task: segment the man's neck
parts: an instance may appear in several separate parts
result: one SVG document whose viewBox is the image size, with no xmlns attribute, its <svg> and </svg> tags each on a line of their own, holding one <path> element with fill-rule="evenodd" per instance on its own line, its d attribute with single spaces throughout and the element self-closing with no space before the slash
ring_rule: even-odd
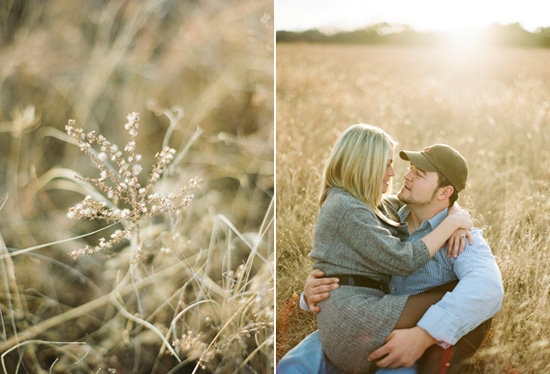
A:
<svg viewBox="0 0 550 374">
<path fill-rule="evenodd" d="M 422 222 L 429 220 L 448 207 L 437 204 L 419 205 L 408 205 L 410 212 L 409 216 L 404 220 L 408 223 L 409 229 L 409 234 L 419 229 Z"/>
</svg>

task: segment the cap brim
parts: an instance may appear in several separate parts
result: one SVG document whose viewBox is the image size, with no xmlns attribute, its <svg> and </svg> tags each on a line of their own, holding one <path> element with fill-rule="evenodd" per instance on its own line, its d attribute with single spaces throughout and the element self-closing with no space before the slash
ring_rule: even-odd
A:
<svg viewBox="0 0 550 374">
<path fill-rule="evenodd" d="M 420 152 L 405 151 L 401 151 L 399 154 L 400 158 L 404 160 L 409 161 L 417 168 L 424 171 L 430 171 L 437 172 L 438 170 L 429 160 L 429 159 Z"/>
</svg>

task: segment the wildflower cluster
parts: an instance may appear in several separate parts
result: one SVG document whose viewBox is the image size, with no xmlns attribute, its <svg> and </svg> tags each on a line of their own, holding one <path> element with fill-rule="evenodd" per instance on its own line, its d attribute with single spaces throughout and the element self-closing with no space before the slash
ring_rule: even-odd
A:
<svg viewBox="0 0 550 374">
<path fill-rule="evenodd" d="M 201 181 L 197 178 L 191 179 L 188 186 L 182 188 L 176 193 L 170 193 L 166 195 L 159 193 L 153 193 L 154 183 L 158 181 L 165 167 L 173 160 L 176 150 L 166 147 L 156 154 L 156 162 L 146 185 L 142 186 L 139 181 L 139 176 L 142 171 L 141 160 L 141 155 L 136 153 L 136 140 L 140 118 L 138 113 L 129 113 L 125 127 L 131 137 L 122 152 L 117 145 L 110 142 L 102 135 L 97 135 L 95 131 L 85 133 L 82 129 L 75 127 L 75 120 L 69 120 L 65 131 L 77 141 L 81 151 L 87 154 L 99 170 L 100 174 L 98 178 L 91 178 L 74 175 L 77 179 L 85 181 L 98 187 L 112 204 L 97 201 L 87 195 L 83 201 L 70 208 L 67 217 L 74 219 L 100 219 L 110 222 L 120 222 L 124 223 L 124 229 L 115 231 L 109 238 L 101 238 L 95 247 L 86 247 L 69 253 L 76 259 L 80 255 L 91 254 L 111 247 L 116 243 L 124 239 L 128 239 L 136 232 L 139 238 L 139 223 L 145 218 L 157 213 L 180 213 L 181 209 L 189 206 L 194 197 L 193 193 L 198 187 Z M 99 152 L 92 148 L 94 144 L 99 148 Z M 142 247 L 138 240 L 138 248 Z M 126 208 L 119 208 L 122 204 Z"/>
</svg>

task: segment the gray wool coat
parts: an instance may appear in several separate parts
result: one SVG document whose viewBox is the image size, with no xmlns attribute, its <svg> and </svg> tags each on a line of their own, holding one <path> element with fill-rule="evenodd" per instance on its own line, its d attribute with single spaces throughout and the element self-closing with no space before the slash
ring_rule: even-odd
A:
<svg viewBox="0 0 550 374">
<path fill-rule="evenodd" d="M 407 242 L 408 230 L 406 223 L 394 227 L 380 220 L 368 206 L 341 188 L 331 188 L 321 208 L 316 224 L 314 233 L 313 250 L 310 255 L 314 261 L 314 267 L 323 270 L 327 276 L 338 274 L 363 275 L 388 284 L 391 275 L 407 276 L 430 260 L 429 252 L 423 241 Z M 330 297 L 319 304 L 321 311 L 317 316 L 317 323 L 324 352 L 333 364 L 345 372 L 366 373 L 369 367 L 367 357 L 372 351 L 381 346 L 400 316 L 408 297 L 407 295 L 388 295 L 377 289 L 344 285 L 332 291 Z"/>
</svg>

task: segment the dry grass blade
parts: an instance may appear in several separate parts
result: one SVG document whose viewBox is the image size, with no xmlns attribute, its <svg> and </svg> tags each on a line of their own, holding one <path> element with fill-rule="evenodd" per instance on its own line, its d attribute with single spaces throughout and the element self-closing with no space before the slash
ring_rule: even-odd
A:
<svg viewBox="0 0 550 374">
<path fill-rule="evenodd" d="M 2 260 L 6 257 L 14 257 L 41 249 L 64 243 L 71 242 L 77 239 L 81 239 L 90 236 L 94 235 L 110 228 L 120 223 L 121 222 L 116 222 L 95 231 L 85 234 L 74 237 L 61 240 L 55 242 L 47 243 L 27 248 L 17 250 L 13 250 L 11 253 L 7 251 L 1 255 Z"/>
<path fill-rule="evenodd" d="M 241 312 L 243 312 L 255 298 L 257 296 L 253 295 L 247 299 L 235 313 L 227 320 L 219 331 L 216 335 L 211 341 L 208 346 L 203 352 L 196 365 L 192 373 L 193 374 L 198 370 L 201 365 L 201 363 L 204 359 L 205 356 L 209 351 L 213 344 L 215 344 L 217 340 L 221 335 L 224 330 L 229 326 L 235 318 L 241 317 Z"/>
<path fill-rule="evenodd" d="M 83 342 L 67 342 L 47 341 L 32 339 L 34 340 L 29 340 L 19 343 L 3 352 L 1 356 L 2 366 L 5 374 L 9 374 L 5 364 L 5 356 L 9 354 L 12 351 L 26 345 L 37 344 L 48 345 L 54 347 L 58 345 L 68 345 L 72 344 L 77 345 L 87 345 Z M 74 356 L 71 358 L 75 359 L 75 363 L 79 363 L 82 359 Z M 69 352 L 65 352 L 71 355 L 73 355 Z M 53 366 L 55 363 L 51 365 L 53 369 Z"/>
<path fill-rule="evenodd" d="M 117 299 L 121 297 L 120 292 L 116 294 L 111 294 L 111 301 L 123 316 L 135 322 L 140 325 L 142 325 L 154 332 L 161 339 L 163 343 L 175 358 L 180 362 L 182 362 L 178 355 L 171 346 L 171 345 L 160 331 L 154 326 L 150 323 L 136 316 L 129 313 L 124 307 Z"/>
<path fill-rule="evenodd" d="M 135 290 L 135 288 L 140 289 L 152 284 L 155 280 L 168 278 L 173 276 L 182 270 L 181 264 L 174 264 L 174 265 L 155 274 L 155 276 L 144 278 L 134 283 L 120 287 L 117 287 L 112 291 L 87 303 L 37 324 L 20 333 L 17 337 L 13 337 L 3 342 L 0 342 L 0 351 L 4 351 L 13 347 L 18 344 L 18 341 L 26 341 L 54 327 L 81 316 L 103 306 L 111 300 L 111 298 L 117 295 L 125 295 Z"/>
</svg>

